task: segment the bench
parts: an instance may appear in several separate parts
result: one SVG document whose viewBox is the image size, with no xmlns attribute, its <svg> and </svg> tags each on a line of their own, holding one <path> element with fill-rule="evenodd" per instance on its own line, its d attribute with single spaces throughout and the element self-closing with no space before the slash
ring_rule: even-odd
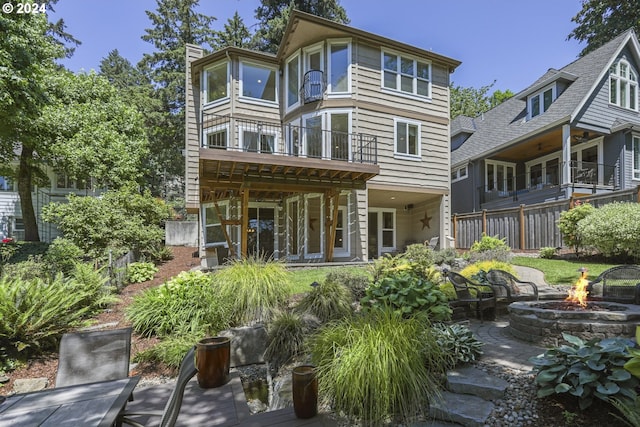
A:
<svg viewBox="0 0 640 427">
<path fill-rule="evenodd" d="M 640 304 L 640 267 L 635 265 L 623 265 L 609 268 L 603 272 L 594 280 L 589 282 L 587 289 L 589 299 L 595 301 L 602 301 L 632 304 Z"/>
</svg>

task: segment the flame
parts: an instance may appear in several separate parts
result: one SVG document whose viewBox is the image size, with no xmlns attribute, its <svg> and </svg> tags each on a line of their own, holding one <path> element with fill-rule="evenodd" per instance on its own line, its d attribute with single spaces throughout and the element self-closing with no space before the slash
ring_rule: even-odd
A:
<svg viewBox="0 0 640 427">
<path fill-rule="evenodd" d="M 582 307 L 587 307 L 587 298 L 588 294 L 587 287 L 588 286 L 587 273 L 586 269 L 581 269 L 581 276 L 573 287 L 569 290 L 569 294 L 565 301 L 573 302 L 577 303 Z"/>
</svg>

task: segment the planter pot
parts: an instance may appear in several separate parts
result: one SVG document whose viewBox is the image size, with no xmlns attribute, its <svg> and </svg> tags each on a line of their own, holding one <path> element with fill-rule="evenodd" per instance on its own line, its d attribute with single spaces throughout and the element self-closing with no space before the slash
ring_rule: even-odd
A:
<svg viewBox="0 0 640 427">
<path fill-rule="evenodd" d="M 221 386 L 225 384 L 229 381 L 230 357 L 230 338 L 226 337 L 213 337 L 206 338 L 198 342 L 196 348 L 196 356 L 197 378 L 198 383 L 201 388 L 213 388 Z"/>
<path fill-rule="evenodd" d="M 310 365 L 302 365 L 293 368 L 292 373 L 292 384 L 294 411 L 298 418 L 309 418 L 314 417 L 317 413 L 318 385 L 314 366 Z"/>
</svg>

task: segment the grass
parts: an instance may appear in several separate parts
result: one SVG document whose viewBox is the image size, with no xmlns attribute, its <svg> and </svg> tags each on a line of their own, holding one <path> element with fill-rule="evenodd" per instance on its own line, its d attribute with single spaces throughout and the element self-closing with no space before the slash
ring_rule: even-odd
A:
<svg viewBox="0 0 640 427">
<path fill-rule="evenodd" d="M 596 277 L 605 270 L 619 264 L 593 263 L 585 260 L 575 259 L 567 260 L 520 257 L 512 257 L 511 263 L 517 265 L 529 267 L 537 269 L 544 273 L 545 281 L 551 285 L 573 285 L 579 277 L 578 269 L 584 267 L 588 269 L 588 275 L 591 279 Z"/>
<path fill-rule="evenodd" d="M 305 293 L 311 291 L 311 283 L 315 282 L 324 283 L 327 273 L 338 270 L 345 270 L 364 275 L 370 275 L 369 269 L 365 266 L 349 266 L 347 267 L 331 267 L 291 268 L 289 269 L 292 273 L 291 281 L 292 285 L 292 294 L 296 294 Z"/>
</svg>

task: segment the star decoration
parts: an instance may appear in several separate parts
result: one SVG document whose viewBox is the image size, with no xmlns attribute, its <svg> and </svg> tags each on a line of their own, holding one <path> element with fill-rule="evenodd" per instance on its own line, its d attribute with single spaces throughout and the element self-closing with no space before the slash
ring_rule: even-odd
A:
<svg viewBox="0 0 640 427">
<path fill-rule="evenodd" d="M 317 218 L 309 218 L 309 226 L 310 230 L 314 231 L 315 230 L 314 225 L 317 220 Z"/>
<path fill-rule="evenodd" d="M 432 218 L 433 217 L 429 217 L 427 211 L 425 211 L 425 214 L 423 219 L 420 219 L 420 222 L 422 222 L 422 229 L 426 228 L 424 227 L 430 228 L 430 221 Z"/>
</svg>

